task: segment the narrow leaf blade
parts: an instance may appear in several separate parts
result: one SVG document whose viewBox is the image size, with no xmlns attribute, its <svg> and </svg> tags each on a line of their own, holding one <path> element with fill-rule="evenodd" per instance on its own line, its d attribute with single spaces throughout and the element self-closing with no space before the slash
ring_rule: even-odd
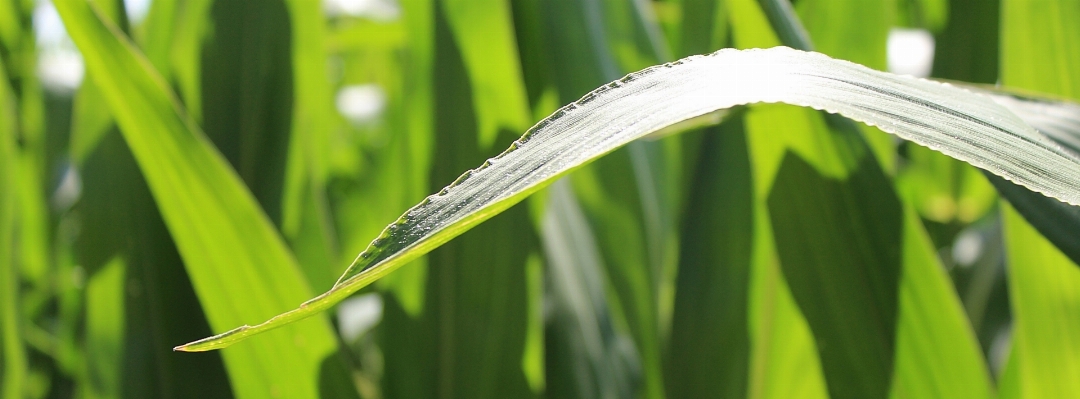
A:
<svg viewBox="0 0 1080 399">
<path fill-rule="evenodd" d="M 420 203 L 388 228 L 346 271 L 334 288 L 296 309 L 255 327 L 245 327 L 178 348 L 182 350 L 204 350 L 222 347 L 258 332 L 265 331 L 311 315 L 330 306 L 369 283 L 513 205 L 551 181 L 635 139 L 672 124 L 719 109 L 759 102 L 781 102 L 820 109 L 840 114 L 942 152 L 1069 203 L 1080 204 L 1080 161 L 994 102 L 956 88 L 933 82 L 888 74 L 824 56 L 780 47 L 766 50 L 723 50 L 646 69 L 597 89 L 538 123 L 503 154 L 462 175 L 455 183 Z"/>
</svg>

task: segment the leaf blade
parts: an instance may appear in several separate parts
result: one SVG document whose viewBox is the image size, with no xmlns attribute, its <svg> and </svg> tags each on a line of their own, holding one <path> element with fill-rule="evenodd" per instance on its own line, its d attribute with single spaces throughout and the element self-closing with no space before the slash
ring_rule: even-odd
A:
<svg viewBox="0 0 1080 399">
<path fill-rule="evenodd" d="M 54 3 L 84 56 L 89 72 L 95 78 L 147 180 L 185 263 L 212 326 L 234 325 L 253 315 L 270 315 L 307 295 L 309 291 L 291 254 L 238 176 L 190 120 L 186 118 L 165 83 L 152 67 L 115 28 L 103 22 L 88 3 L 75 0 Z M 236 394 L 241 397 L 314 397 L 318 395 L 318 377 L 321 360 L 336 348 L 328 322 L 323 319 L 295 326 L 267 341 L 223 354 Z"/>
<path fill-rule="evenodd" d="M 183 350 L 210 349 L 225 340 L 235 342 L 237 333 L 245 336 L 280 326 L 283 321 L 300 319 L 326 308 L 347 295 L 519 201 L 556 178 L 646 134 L 676 122 L 724 108 L 756 102 L 782 102 L 822 109 L 855 119 L 961 159 L 1071 203 L 1080 203 L 1080 162 L 1057 145 L 990 100 L 937 83 L 892 75 L 821 55 L 784 48 L 762 50 L 726 50 L 649 68 L 597 89 L 534 126 L 507 151 L 459 178 L 455 183 L 417 205 L 386 229 L 343 275 L 332 290 L 256 328 L 241 329 L 179 348 Z M 1004 148 L 1024 155 L 1010 156 L 999 151 Z"/>
</svg>

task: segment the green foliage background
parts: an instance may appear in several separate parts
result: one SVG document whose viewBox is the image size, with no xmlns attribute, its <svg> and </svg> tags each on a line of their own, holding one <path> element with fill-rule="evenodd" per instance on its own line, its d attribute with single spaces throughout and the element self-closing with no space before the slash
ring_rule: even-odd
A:
<svg viewBox="0 0 1080 399">
<path fill-rule="evenodd" d="M 1059 398 L 1080 395 L 1080 269 L 1009 205 L 977 169 L 927 149 L 817 111 L 776 104 L 735 110 L 721 123 L 627 145 L 361 291 L 379 304 L 378 323 L 357 335 L 341 333 L 349 318 L 341 311 L 296 323 L 218 352 L 176 353 L 171 347 L 278 314 L 331 287 L 351 259 L 403 211 L 506 147 L 533 123 L 600 85 L 647 66 L 717 49 L 794 45 L 785 24 L 763 11 L 783 0 L 402 0 L 388 18 L 327 13 L 317 0 L 153 0 L 145 19 L 130 22 L 122 0 L 52 0 L 85 63 L 87 75 L 74 91 L 46 87 L 37 70 L 43 49 L 35 41 L 35 0 L 0 0 L 0 385 L 3 398 L 86 397 L 596 398 L 981 397 Z M 932 77 L 991 84 L 1080 101 L 1080 2 L 1069 0 L 797 0 L 793 7 L 818 51 L 884 71 L 890 27 L 927 28 L 937 40 Z M 384 109 L 374 118 L 350 120 L 336 110 L 339 92 L 372 83 L 384 93 Z"/>
</svg>

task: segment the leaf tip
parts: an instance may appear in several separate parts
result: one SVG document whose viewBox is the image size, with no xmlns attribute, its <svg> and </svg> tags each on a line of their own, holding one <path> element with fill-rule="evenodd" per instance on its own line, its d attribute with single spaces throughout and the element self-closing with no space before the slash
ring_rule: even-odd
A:
<svg viewBox="0 0 1080 399">
<path fill-rule="evenodd" d="M 183 352 L 203 352 L 220 349 L 227 347 L 246 338 L 249 334 L 242 334 L 252 328 L 247 325 L 243 325 L 227 332 L 174 347 L 172 351 Z"/>
</svg>

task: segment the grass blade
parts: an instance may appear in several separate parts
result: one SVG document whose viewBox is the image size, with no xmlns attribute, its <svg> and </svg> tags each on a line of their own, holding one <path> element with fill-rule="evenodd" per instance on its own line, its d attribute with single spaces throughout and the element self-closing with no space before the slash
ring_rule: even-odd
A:
<svg viewBox="0 0 1080 399">
<path fill-rule="evenodd" d="M 526 342 L 531 325 L 539 336 L 540 323 L 529 323 L 527 271 L 535 238 L 531 229 L 519 227 L 529 225 L 527 208 L 516 207 L 428 255 L 428 282 L 423 296 L 425 303 L 419 317 L 406 323 L 390 322 L 402 318 L 391 316 L 383 327 L 384 334 L 411 335 L 422 341 L 412 348 L 403 348 L 401 337 L 387 337 L 387 351 L 409 354 L 386 359 L 386 388 L 388 395 L 399 397 L 462 397 L 479 398 L 530 397 L 534 394 L 525 373 Z M 433 155 L 430 174 L 432 185 L 437 187 L 454 180 L 456 172 L 493 154 L 477 135 L 482 119 L 473 102 L 457 100 L 477 95 L 482 89 L 470 78 L 468 56 L 460 41 L 456 39 L 449 4 L 436 3 L 434 18 L 435 57 Z M 480 13 L 470 15 L 476 25 L 493 23 L 480 20 L 499 16 Z M 512 142 L 512 138 L 504 135 L 494 138 L 502 143 Z M 431 367 L 416 368 L 416 364 L 427 364 Z M 423 326 L 418 330 L 410 328 L 417 324 Z"/>
<path fill-rule="evenodd" d="M 547 295 L 554 304 L 546 330 L 547 396 L 564 398 L 609 398 L 632 397 L 640 382 L 637 354 L 630 337 L 616 331 L 605 297 L 603 261 L 593 234 L 583 212 L 569 186 L 569 182 L 565 180 L 550 187 L 549 201 L 542 224 L 544 245 L 547 257 Z"/>
<path fill-rule="evenodd" d="M 1080 269 L 1034 229 L 1011 206 L 1003 206 L 1004 231 L 1008 261 L 1010 303 L 1014 318 L 1013 340 L 1017 355 L 1011 361 L 1017 370 L 1020 397 L 1065 397 L 1078 395 L 1080 387 L 1080 331 Z M 1080 35 L 1080 26 L 1074 23 L 1080 16 L 1080 2 L 1039 2 L 1003 0 L 1001 11 L 1001 81 L 1005 86 L 1044 92 L 1080 100 L 1080 76 L 1074 68 L 1080 60 L 1080 45 L 1071 39 Z"/>
<path fill-rule="evenodd" d="M 488 150 L 502 129 L 516 132 L 526 128 L 531 120 L 515 42 L 509 0 L 441 0 L 451 32 L 459 47 L 473 93 L 472 99 L 477 118 L 478 140 L 481 149 Z"/>
<path fill-rule="evenodd" d="M 763 50 L 725 50 L 647 69 L 600 88 L 537 124 L 508 150 L 459 178 L 455 183 L 417 205 L 391 226 L 351 265 L 333 289 L 295 309 L 256 327 L 243 327 L 206 340 L 177 348 L 183 350 L 207 350 L 223 347 L 247 337 L 310 316 L 402 265 L 513 205 L 553 180 L 635 139 L 676 122 L 724 108 L 758 102 L 781 102 L 824 109 L 873 125 L 911 141 L 928 146 L 1069 203 L 1080 203 L 1080 164 L 1076 158 L 996 104 L 962 90 L 927 81 L 891 75 L 821 55 L 782 48 Z"/>
<path fill-rule="evenodd" d="M 602 256 L 606 274 L 614 301 L 610 304 L 616 325 L 625 328 L 633 338 L 643 379 L 640 391 L 643 398 L 660 398 L 663 394 L 658 315 L 658 282 L 662 281 L 666 240 L 673 231 L 666 200 L 667 189 L 664 178 L 662 142 L 636 142 L 579 171 L 572 176 L 573 189 L 588 220 Z M 552 80 L 558 92 L 561 105 L 569 103 L 599 84 L 617 77 L 628 64 L 641 64 L 641 59 L 654 60 L 653 55 L 641 50 L 639 38 L 648 38 L 631 3 L 583 0 L 554 2 L 544 12 L 548 50 L 553 69 Z"/>
<path fill-rule="evenodd" d="M 22 397 L 27 393 L 24 384 L 27 374 L 28 363 L 20 329 L 25 318 L 21 317 L 20 306 L 19 271 L 15 253 L 15 227 L 17 183 L 13 180 L 18 176 L 16 158 L 16 115 L 15 94 L 9 88 L 4 59 L 0 57 L 0 349 L 3 356 L 0 362 L 0 396 L 13 398 Z"/>
<path fill-rule="evenodd" d="M 753 227 L 754 201 L 746 134 L 741 116 L 737 116 L 714 130 L 706 131 L 699 149 L 701 154 L 693 178 L 691 192 L 682 231 L 676 291 L 666 369 L 667 394 L 673 398 L 704 397 L 746 398 L 748 384 L 750 342 L 748 322 L 750 265 L 754 231 Z"/>
<path fill-rule="evenodd" d="M 238 176 L 189 119 L 185 117 L 165 84 L 150 65 L 116 29 L 102 22 L 88 3 L 76 0 L 55 2 L 67 28 L 83 53 L 90 75 L 94 76 L 144 174 L 185 263 L 212 326 L 234 325 L 256 315 L 270 315 L 308 295 L 309 290 L 291 254 Z M 288 397 L 314 397 L 319 393 L 318 381 L 322 359 L 332 353 L 336 346 L 330 326 L 324 318 L 295 326 L 255 345 L 246 345 L 223 355 L 237 396 L 263 398 L 278 395 Z"/>
</svg>

